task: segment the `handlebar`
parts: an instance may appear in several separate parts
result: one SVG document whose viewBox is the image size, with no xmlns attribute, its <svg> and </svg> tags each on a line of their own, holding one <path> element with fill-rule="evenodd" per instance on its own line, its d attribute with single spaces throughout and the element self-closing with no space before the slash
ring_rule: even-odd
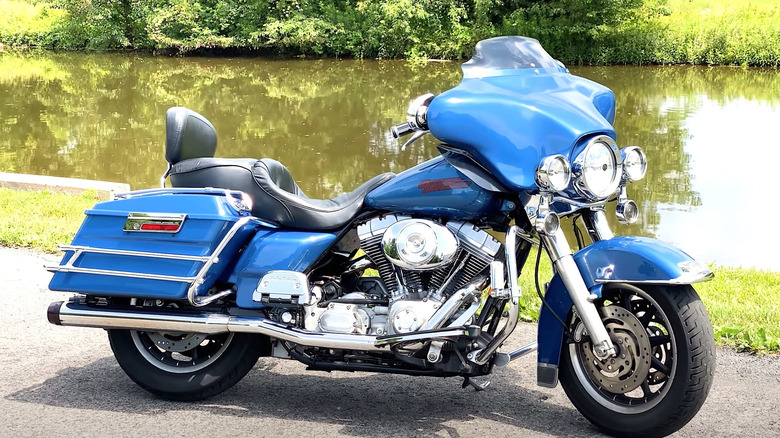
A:
<svg viewBox="0 0 780 438">
<path fill-rule="evenodd" d="M 416 131 L 409 122 L 405 122 L 391 127 L 391 133 L 395 139 L 414 133 Z"/>
</svg>

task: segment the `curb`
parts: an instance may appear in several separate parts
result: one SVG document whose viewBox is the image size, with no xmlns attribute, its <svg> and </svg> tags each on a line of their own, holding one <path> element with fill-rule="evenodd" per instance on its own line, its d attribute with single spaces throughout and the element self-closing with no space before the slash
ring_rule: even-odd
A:
<svg viewBox="0 0 780 438">
<path fill-rule="evenodd" d="M 0 172 L 0 187 L 18 190 L 46 190 L 58 193 L 79 194 L 87 190 L 94 190 L 99 198 L 104 199 L 111 199 L 116 193 L 130 192 L 130 184 L 81 179 L 46 176 L 23 174 L 6 173 Z"/>
</svg>

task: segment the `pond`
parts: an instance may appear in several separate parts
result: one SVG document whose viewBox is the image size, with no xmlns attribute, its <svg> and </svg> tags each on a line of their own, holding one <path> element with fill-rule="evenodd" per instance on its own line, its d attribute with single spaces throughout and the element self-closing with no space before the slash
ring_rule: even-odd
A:
<svg viewBox="0 0 780 438">
<path fill-rule="evenodd" d="M 273 60 L 253 58 L 172 58 L 130 54 L 98 54 L 31 52 L 0 52 L 0 171 L 126 182 L 134 189 L 155 187 L 164 169 L 165 110 L 172 106 L 187 106 L 207 116 L 218 129 L 218 157 L 271 157 L 286 164 L 308 196 L 325 198 L 353 188 L 380 172 L 399 172 L 436 155 L 436 140 L 429 137 L 402 152 L 388 128 L 403 120 L 408 100 L 426 92 L 440 93 L 460 81 L 459 62 L 434 62 L 418 65 L 397 61 L 313 60 Z M 780 76 L 776 70 L 679 66 L 671 67 L 572 67 L 572 72 L 609 86 L 617 96 L 616 126 L 619 146 L 641 145 L 651 160 L 646 179 L 629 186 L 629 195 L 641 206 L 640 222 L 630 226 L 614 223 L 617 233 L 653 236 L 673 243 L 701 260 L 724 265 L 780 270 L 780 260 L 774 253 L 780 246 L 780 232 L 759 229 L 772 224 L 774 167 L 780 158 L 780 146 L 776 134 L 780 119 Z"/>
</svg>

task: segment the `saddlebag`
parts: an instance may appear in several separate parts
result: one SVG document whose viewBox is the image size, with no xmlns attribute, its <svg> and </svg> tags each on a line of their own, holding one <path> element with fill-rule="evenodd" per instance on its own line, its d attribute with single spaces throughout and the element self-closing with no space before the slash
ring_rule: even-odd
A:
<svg viewBox="0 0 780 438">
<path fill-rule="evenodd" d="M 76 292 L 99 296 L 146 298 L 173 300 L 187 299 L 192 285 L 194 291 L 189 297 L 203 296 L 219 281 L 224 281 L 229 275 L 237 254 L 247 243 L 258 225 L 257 221 L 250 217 L 240 199 L 241 193 L 210 189 L 160 189 L 134 192 L 119 196 L 116 200 L 100 203 L 85 212 L 86 216 L 71 245 L 60 246 L 65 254 L 59 265 L 47 268 L 55 273 L 48 287 L 52 290 Z"/>
</svg>

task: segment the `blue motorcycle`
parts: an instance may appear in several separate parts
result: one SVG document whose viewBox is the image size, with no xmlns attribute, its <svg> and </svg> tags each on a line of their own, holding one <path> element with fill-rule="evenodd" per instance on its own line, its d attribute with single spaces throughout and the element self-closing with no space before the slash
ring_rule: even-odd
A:
<svg viewBox="0 0 780 438">
<path fill-rule="evenodd" d="M 615 201 L 619 222 L 636 222 L 639 208 L 627 195 L 626 185 L 645 176 L 648 160 L 640 147 L 618 148 L 614 129 L 615 99 L 610 89 L 571 74 L 531 38 L 501 37 L 479 42 L 472 59 L 463 65 L 463 82 L 443 94 L 419 96 L 408 108 L 407 121 L 391 128 L 396 137 L 411 135 L 404 147 L 430 132 L 439 142 L 439 156 L 396 175 L 388 173 L 375 177 L 353 191 L 328 200 L 308 199 L 285 166 L 273 159 L 214 159 L 217 139 L 213 125 L 202 116 L 183 107 L 168 110 L 165 160 L 170 163 L 158 189 L 129 192 L 87 210 L 84 222 L 58 266 L 52 266 L 51 290 L 76 292 L 71 300 L 49 305 L 48 320 L 57 325 L 105 328 L 118 364 L 137 384 L 162 398 L 197 401 L 220 393 L 238 382 L 262 356 L 299 360 L 313 370 L 367 371 L 421 376 L 464 377 L 464 385 L 484 389 L 486 376 L 524 354 L 538 351 L 537 384 L 553 388 L 560 382 L 576 409 L 602 430 L 613 435 L 662 436 L 680 429 L 699 411 L 711 386 L 715 363 L 713 332 L 704 307 L 691 285 L 712 278 L 712 271 L 675 247 L 646 237 L 614 236 L 606 221 L 605 204 Z M 520 289 L 516 279 L 536 245 L 537 292 L 542 300 L 537 340 L 515 351 L 498 351 L 518 324 Z M 541 248 L 551 259 L 555 276 L 540 287 L 537 272 Z M 566 216 L 574 223 L 577 251 L 573 251 L 560 222 Z"/>
</svg>

